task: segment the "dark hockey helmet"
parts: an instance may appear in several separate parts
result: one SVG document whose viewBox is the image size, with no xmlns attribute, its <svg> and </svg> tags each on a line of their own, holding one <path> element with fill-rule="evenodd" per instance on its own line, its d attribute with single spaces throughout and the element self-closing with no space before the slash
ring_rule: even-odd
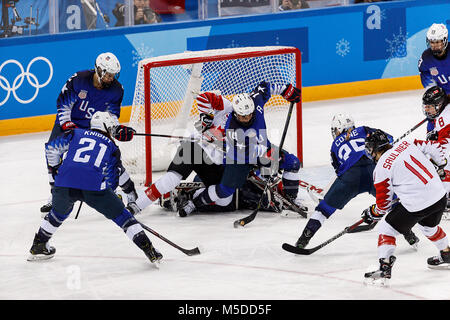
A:
<svg viewBox="0 0 450 320">
<path fill-rule="evenodd" d="M 375 161 L 375 154 L 378 152 L 383 152 L 391 147 L 391 143 L 390 143 L 388 135 L 383 131 L 379 129 L 378 129 L 368 134 L 367 134 L 365 142 L 365 151 L 367 156 L 371 159 Z"/>
<path fill-rule="evenodd" d="M 446 94 L 443 89 L 437 86 L 434 86 L 428 89 L 427 89 L 423 96 L 422 103 L 423 101 L 422 107 L 424 115 L 429 119 L 434 119 L 438 117 L 444 109 L 448 102 L 448 98 Z"/>
</svg>

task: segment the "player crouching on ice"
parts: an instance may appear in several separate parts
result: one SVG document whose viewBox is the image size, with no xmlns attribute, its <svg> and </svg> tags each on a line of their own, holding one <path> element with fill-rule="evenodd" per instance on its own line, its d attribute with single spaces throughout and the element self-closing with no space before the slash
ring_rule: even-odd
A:
<svg viewBox="0 0 450 320">
<path fill-rule="evenodd" d="M 117 124 L 115 118 L 111 113 L 97 111 L 93 116 L 90 122 L 90 129 L 83 129 L 75 128 L 49 142 L 45 146 L 47 163 L 52 172 L 55 182 L 52 192 L 53 200 L 52 208 L 43 220 L 39 229 L 35 236 L 28 261 L 43 260 L 52 258 L 57 250 L 49 245 L 49 240 L 64 221 L 70 214 L 76 201 L 82 201 L 116 223 L 126 234 L 145 254 L 151 262 L 156 262 L 162 259 L 162 254 L 155 249 L 139 223 L 126 208 L 114 191 L 118 185 L 121 163 L 119 149 L 114 142 L 111 136 Z"/>
<path fill-rule="evenodd" d="M 364 219 L 369 221 L 378 220 L 385 216 L 378 224 L 378 252 L 380 267 L 376 271 L 365 273 L 366 282 L 370 283 L 380 279 L 381 284 L 385 283 L 391 277 L 392 267 L 397 257 L 393 256 L 396 246 L 396 236 L 408 232 L 416 223 L 422 232 L 440 251 L 440 255 L 427 259 L 428 268 L 448 268 L 450 264 L 450 248 L 446 234 L 439 225 L 447 201 L 445 189 L 441 180 L 445 175 L 444 168 L 447 163 L 441 145 L 437 142 L 416 140 L 412 143 L 404 140 L 392 146 L 387 134 L 380 130 L 368 134 L 365 144 L 366 152 L 376 163 L 374 174 L 374 184 L 376 191 L 376 204 L 365 210 L 362 215 Z M 398 196 L 399 200 L 393 207 L 394 193 Z"/>
</svg>

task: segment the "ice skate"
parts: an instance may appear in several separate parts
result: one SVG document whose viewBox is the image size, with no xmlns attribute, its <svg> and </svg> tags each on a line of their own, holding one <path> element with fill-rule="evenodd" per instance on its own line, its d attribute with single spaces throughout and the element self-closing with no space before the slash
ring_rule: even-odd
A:
<svg viewBox="0 0 450 320">
<path fill-rule="evenodd" d="M 295 244 L 295 246 L 301 249 L 305 248 L 307 246 L 314 234 L 309 229 L 305 229 L 300 237 Z"/>
<path fill-rule="evenodd" d="M 143 250 L 148 259 L 153 263 L 159 263 L 163 256 L 159 251 L 155 249 L 151 243 L 145 248 L 143 248 Z"/>
<path fill-rule="evenodd" d="M 381 258 L 379 260 L 380 266 L 379 270 L 368 272 L 364 274 L 365 280 L 364 278 L 364 283 L 370 285 L 389 286 L 389 281 L 391 277 L 392 268 L 396 258 L 395 256 L 390 256 L 389 259 L 385 259 Z"/>
<path fill-rule="evenodd" d="M 450 251 L 448 252 L 440 251 L 440 255 L 428 258 L 427 261 L 428 267 L 431 269 L 450 269 Z"/>
<path fill-rule="evenodd" d="M 33 244 L 30 250 L 30 255 L 27 259 L 27 261 L 33 261 L 46 260 L 51 259 L 54 255 L 56 251 L 56 249 L 48 244 L 48 242 L 44 242 L 40 241 L 40 240 L 37 234 L 36 233 L 34 240 L 33 239 Z"/>
<path fill-rule="evenodd" d="M 52 196 L 50 196 L 46 204 L 45 204 L 40 208 L 41 216 L 41 217 L 45 217 L 47 213 L 51 211 L 52 207 Z"/>
<path fill-rule="evenodd" d="M 410 231 L 404 234 L 403 235 L 405 239 L 414 250 L 418 250 L 418 244 L 420 240 L 419 239 L 414 233 L 411 229 Z"/>
</svg>

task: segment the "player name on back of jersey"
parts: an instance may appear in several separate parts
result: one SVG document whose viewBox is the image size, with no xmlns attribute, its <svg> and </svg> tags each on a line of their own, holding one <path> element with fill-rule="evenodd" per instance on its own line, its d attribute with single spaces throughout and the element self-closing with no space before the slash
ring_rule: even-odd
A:
<svg viewBox="0 0 450 320">
<path fill-rule="evenodd" d="M 85 131 L 84 134 L 85 135 L 91 136 L 95 136 L 103 139 L 106 141 L 107 141 L 111 140 L 106 136 L 105 135 L 95 131 L 92 131 L 88 130 L 90 131 Z"/>
<path fill-rule="evenodd" d="M 406 141 L 402 141 L 395 149 L 393 149 L 385 160 L 383 164 L 383 168 L 390 170 L 392 165 L 394 161 L 400 154 L 402 152 L 407 149 L 408 146 L 410 146 L 410 143 Z"/>
</svg>

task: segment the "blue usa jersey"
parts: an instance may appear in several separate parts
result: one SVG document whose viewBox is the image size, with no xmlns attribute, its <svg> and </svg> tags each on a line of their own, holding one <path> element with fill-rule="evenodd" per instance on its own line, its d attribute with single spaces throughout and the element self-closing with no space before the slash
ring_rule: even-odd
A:
<svg viewBox="0 0 450 320">
<path fill-rule="evenodd" d="M 80 128 L 88 129 L 90 126 L 90 120 L 96 111 L 108 111 L 113 114 L 118 118 L 120 117 L 120 109 L 124 92 L 122 85 L 115 79 L 113 81 L 110 87 L 101 89 L 97 89 L 93 84 L 94 70 L 87 70 L 75 73 L 71 78 L 67 80 L 60 93 L 57 100 L 57 117 L 56 121 L 61 125 L 68 121 L 72 121 Z"/>
<path fill-rule="evenodd" d="M 244 127 L 236 120 L 234 116 L 229 116 L 225 125 L 226 142 L 226 154 L 224 159 L 224 163 L 230 163 L 230 161 L 241 164 L 246 163 L 257 164 L 257 158 L 263 156 L 271 146 L 266 130 L 266 125 L 264 117 L 264 106 L 271 97 L 272 94 L 281 94 L 283 87 L 265 82 L 261 82 L 250 94 L 255 106 L 254 119 L 250 126 Z"/>
<path fill-rule="evenodd" d="M 418 66 L 420 73 L 421 81 L 424 88 L 427 88 L 436 85 L 440 87 L 444 90 L 446 94 L 450 94 L 450 56 L 448 53 L 442 58 L 437 58 L 432 54 L 431 49 L 426 49 L 423 53 L 419 61 Z"/>
<path fill-rule="evenodd" d="M 45 144 L 45 148 L 48 165 L 52 167 L 59 167 L 55 179 L 55 186 L 73 188 L 85 190 L 98 191 L 103 190 L 107 188 L 116 189 L 118 184 L 120 157 L 120 151 L 113 141 L 103 134 L 97 131 L 80 129 L 74 129 Z M 65 152 L 66 156 L 62 159 Z"/>
<path fill-rule="evenodd" d="M 365 153 L 365 140 L 367 133 L 375 130 L 367 127 L 362 126 L 356 128 L 352 130 L 347 141 L 347 133 L 346 131 L 336 137 L 332 144 L 331 148 L 331 152 L 332 164 L 336 172 L 337 176 L 340 176 L 355 164 Z"/>
</svg>

